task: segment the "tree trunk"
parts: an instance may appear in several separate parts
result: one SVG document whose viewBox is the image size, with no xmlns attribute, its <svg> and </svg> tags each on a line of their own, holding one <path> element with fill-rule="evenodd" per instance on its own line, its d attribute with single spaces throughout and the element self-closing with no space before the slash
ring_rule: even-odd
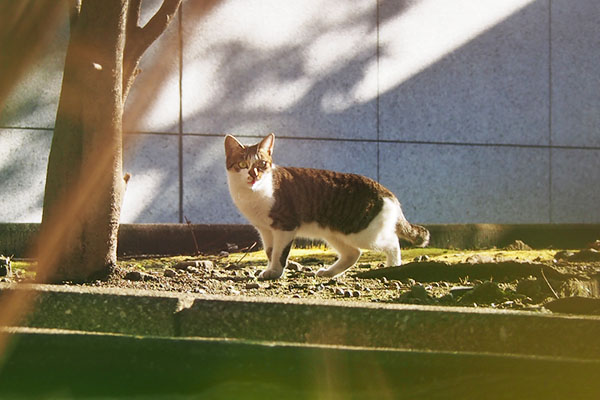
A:
<svg viewBox="0 0 600 400">
<path fill-rule="evenodd" d="M 123 193 L 125 185 L 122 172 L 123 52 L 125 44 L 125 32 L 127 9 L 127 0 L 92 0 L 81 2 L 72 18 L 70 39 L 66 56 L 62 87 L 48 166 L 42 221 L 42 240 L 55 243 L 40 243 L 39 246 L 54 245 L 55 268 L 40 279 L 58 281 L 62 280 L 83 281 L 104 273 L 116 263 L 117 234 Z"/>
<path fill-rule="evenodd" d="M 137 67 L 144 52 L 165 30 L 180 6 L 182 0 L 164 0 L 160 8 L 144 27 L 138 27 L 142 0 L 71 0 L 71 32 L 65 63 L 61 93 L 48 165 L 41 230 L 38 245 L 38 280 L 43 281 L 85 281 L 107 275 L 117 260 L 117 238 L 122 200 L 128 177 L 123 177 L 122 164 L 122 122 L 125 99 L 133 82 L 139 71 Z"/>
</svg>

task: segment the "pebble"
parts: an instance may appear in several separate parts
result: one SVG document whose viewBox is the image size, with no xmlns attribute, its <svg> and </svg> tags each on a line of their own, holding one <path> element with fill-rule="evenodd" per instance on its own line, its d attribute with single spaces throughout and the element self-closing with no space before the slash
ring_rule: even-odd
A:
<svg viewBox="0 0 600 400">
<path fill-rule="evenodd" d="M 250 282 L 245 285 L 245 288 L 250 290 L 251 289 L 258 289 L 260 288 L 260 284 L 257 282 Z"/>
<path fill-rule="evenodd" d="M 143 274 L 139 271 L 129 271 L 124 277 L 124 279 L 131 281 L 141 281 L 145 278 L 143 278 Z"/>
<path fill-rule="evenodd" d="M 306 271 L 305 276 L 310 277 L 316 277 L 316 272 L 312 271 L 308 272 L 307 273 Z"/>
<path fill-rule="evenodd" d="M 294 298 L 300 298 L 302 297 L 298 294 L 295 294 L 291 297 Z"/>
<path fill-rule="evenodd" d="M 210 269 L 214 268 L 214 264 L 212 261 L 208 260 L 200 260 L 198 261 L 197 262 L 197 267 L 206 269 Z"/>
<path fill-rule="evenodd" d="M 182 269 L 184 270 L 188 268 L 189 267 L 198 267 L 198 262 L 196 261 L 182 261 L 172 266 L 172 268 L 178 269 Z"/>
<path fill-rule="evenodd" d="M 294 272 L 301 271 L 299 270 L 303 267 L 300 264 L 294 261 L 288 261 L 288 263 L 286 267 L 289 271 L 296 271 Z"/>
<path fill-rule="evenodd" d="M 352 292 L 352 297 L 353 297 L 357 298 L 361 296 L 361 292 L 357 290 Z"/>
<path fill-rule="evenodd" d="M 343 291 L 344 298 L 345 297 L 351 297 L 353 296 L 353 292 L 349 290 L 347 290 Z"/>
<path fill-rule="evenodd" d="M 200 272 L 201 271 L 197 268 L 192 266 L 188 266 L 185 270 L 191 273 L 194 273 L 195 274 Z"/>
<path fill-rule="evenodd" d="M 230 255 L 230 253 L 226 251 L 221 251 L 219 254 L 220 257 L 229 257 Z"/>
<path fill-rule="evenodd" d="M 336 288 L 334 293 L 337 295 L 344 296 L 344 290 L 340 288 Z"/>
<path fill-rule="evenodd" d="M 163 275 L 164 273 L 164 276 L 172 278 L 176 276 L 177 275 L 175 270 L 171 269 L 165 269 Z"/>
</svg>

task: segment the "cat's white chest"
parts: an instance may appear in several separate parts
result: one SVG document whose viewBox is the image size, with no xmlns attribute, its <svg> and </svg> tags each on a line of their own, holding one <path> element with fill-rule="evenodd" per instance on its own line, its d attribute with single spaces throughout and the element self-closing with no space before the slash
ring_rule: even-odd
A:
<svg viewBox="0 0 600 400">
<path fill-rule="evenodd" d="M 231 196 L 234 203 L 243 215 L 248 219 L 250 223 L 256 226 L 263 226 L 267 227 L 272 224 L 272 220 L 269 216 L 269 214 L 274 202 L 272 172 L 265 173 L 260 181 L 251 186 L 247 183 L 247 174 L 243 171 L 237 172 L 227 171 L 228 177 L 228 184 Z"/>
</svg>

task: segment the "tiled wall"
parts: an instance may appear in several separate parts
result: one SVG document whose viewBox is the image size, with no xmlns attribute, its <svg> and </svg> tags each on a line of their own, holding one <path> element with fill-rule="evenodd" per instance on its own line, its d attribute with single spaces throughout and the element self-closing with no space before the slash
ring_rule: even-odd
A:
<svg viewBox="0 0 600 400">
<path fill-rule="evenodd" d="M 275 161 L 283 165 L 310 166 L 365 174 L 380 181 L 398 195 L 410 220 L 427 223 L 600 223 L 600 46 L 600 10 L 596 0 L 490 0 L 459 0 L 448 2 L 437 0 L 305 0 L 301 2 L 274 0 L 225 0 L 200 19 L 185 2 L 180 15 L 144 58 L 142 68 L 149 72 L 157 65 L 164 80 L 161 89 L 148 95 L 146 89 L 157 74 L 140 74 L 128 102 L 128 116 L 145 110 L 137 126 L 130 123 L 125 140 L 125 169 L 132 173 L 122 215 L 122 222 L 180 222 L 186 218 L 195 223 L 244 223 L 229 198 L 224 167 L 223 134 L 233 133 L 249 144 L 268 132 L 276 132 Z M 43 60 L 19 86 L 0 117 L 0 222 L 40 221 L 45 171 L 60 87 L 61 67 L 68 34 L 66 28 L 56 39 Z M 147 17 L 160 2 L 144 2 Z"/>
</svg>

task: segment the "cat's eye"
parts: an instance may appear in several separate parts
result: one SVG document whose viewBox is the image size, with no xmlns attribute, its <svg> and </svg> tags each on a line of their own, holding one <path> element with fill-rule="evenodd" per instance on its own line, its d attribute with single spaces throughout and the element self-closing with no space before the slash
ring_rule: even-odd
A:
<svg viewBox="0 0 600 400">
<path fill-rule="evenodd" d="M 266 169 L 267 165 L 267 162 L 263 160 L 260 160 L 258 164 L 258 167 L 261 169 Z"/>
<path fill-rule="evenodd" d="M 245 161 L 241 161 L 238 164 L 238 166 L 240 169 L 244 169 L 248 168 L 248 163 Z"/>
</svg>

